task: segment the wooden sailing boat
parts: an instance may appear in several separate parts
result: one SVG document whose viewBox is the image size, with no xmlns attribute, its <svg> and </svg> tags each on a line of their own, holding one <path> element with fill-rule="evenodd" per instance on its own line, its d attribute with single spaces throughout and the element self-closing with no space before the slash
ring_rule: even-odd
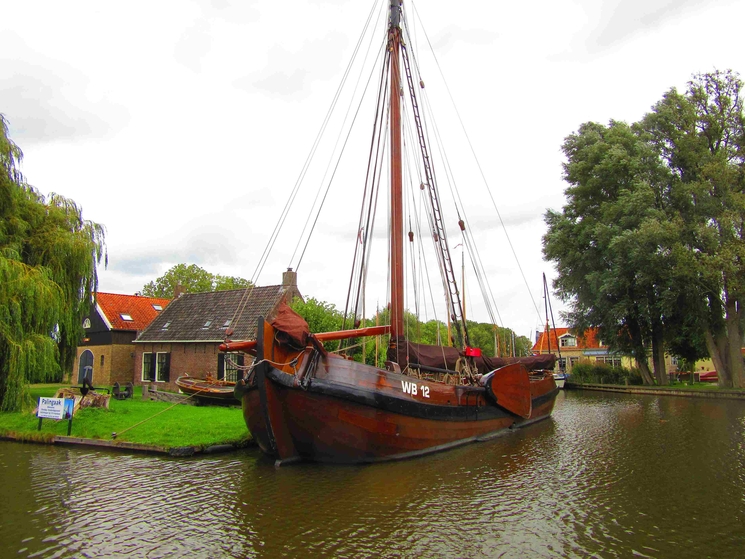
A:
<svg viewBox="0 0 745 559">
<path fill-rule="evenodd" d="M 235 383 L 233 382 L 216 379 L 209 375 L 205 378 L 192 377 L 188 375 L 184 375 L 177 378 L 175 383 L 183 393 L 187 394 L 196 398 L 221 402 L 230 402 L 234 401 L 234 395 Z"/>
<path fill-rule="evenodd" d="M 401 27 L 402 11 L 401 0 L 391 0 L 384 75 L 388 76 L 391 205 L 390 210 L 390 325 L 315 334 L 309 333 L 307 324 L 287 306 L 281 307 L 273 321 L 259 320 L 256 340 L 223 343 L 222 351 L 245 351 L 256 356 L 253 365 L 236 386 L 236 396 L 241 399 L 245 421 L 262 451 L 280 463 L 302 459 L 330 462 L 357 463 L 406 458 L 489 438 L 507 429 L 521 427 L 550 416 L 557 391 L 551 371 L 556 357 L 547 355 L 522 358 L 488 358 L 470 344 L 455 279 L 424 134 L 420 125 L 415 93 Z M 404 229 L 402 191 L 402 134 L 401 119 L 402 73 L 406 74 L 424 166 L 423 171 L 432 205 L 434 235 L 449 290 L 448 299 L 457 347 L 435 347 L 407 342 L 404 320 Z M 389 333 L 390 344 L 385 368 L 358 362 L 325 351 L 323 342 Z"/>
</svg>

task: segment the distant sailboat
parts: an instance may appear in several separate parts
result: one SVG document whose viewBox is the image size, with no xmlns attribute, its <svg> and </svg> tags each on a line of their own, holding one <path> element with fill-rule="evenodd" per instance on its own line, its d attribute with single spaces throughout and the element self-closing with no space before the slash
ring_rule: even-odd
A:
<svg viewBox="0 0 745 559">
<path fill-rule="evenodd" d="M 551 327 L 549 324 L 549 314 L 555 331 L 556 329 L 550 300 L 549 293 L 546 277 L 544 272 L 543 277 L 544 301 L 546 321 L 544 331 L 548 346 L 546 351 L 551 355 Z M 565 367 L 564 362 L 561 357 L 561 350 L 557 340 L 558 361 L 560 365 L 560 371 L 554 373 L 554 380 L 558 389 L 563 389 L 568 377 Z"/>
</svg>

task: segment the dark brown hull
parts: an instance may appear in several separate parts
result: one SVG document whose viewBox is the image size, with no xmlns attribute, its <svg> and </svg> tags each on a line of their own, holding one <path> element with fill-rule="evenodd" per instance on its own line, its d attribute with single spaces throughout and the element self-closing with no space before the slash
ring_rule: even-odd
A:
<svg viewBox="0 0 745 559">
<path fill-rule="evenodd" d="M 399 459 L 430 453 L 489 438 L 511 428 L 519 427 L 549 417 L 558 391 L 550 373 L 531 377 L 530 386 L 532 408 L 529 417 L 519 417 L 491 401 L 484 387 L 456 386 L 406 376 L 333 356 L 322 357 L 313 369 L 311 379 L 301 380 L 312 373 L 307 368 L 314 350 L 306 348 L 294 368 L 275 366 L 266 361 L 256 366 L 250 384 L 242 395 L 243 414 L 248 427 L 263 452 L 279 461 L 309 460 L 340 463 L 360 463 Z M 291 357 L 274 344 L 264 348 L 260 340 L 257 354 L 276 364 L 291 362 Z M 264 332 L 264 339 L 274 340 L 270 329 Z"/>
</svg>

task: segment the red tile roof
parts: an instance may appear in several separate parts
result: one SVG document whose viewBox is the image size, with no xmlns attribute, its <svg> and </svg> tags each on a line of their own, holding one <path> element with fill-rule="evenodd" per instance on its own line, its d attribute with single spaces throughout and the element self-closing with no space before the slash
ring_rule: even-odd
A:
<svg viewBox="0 0 745 559">
<path fill-rule="evenodd" d="M 597 328 L 590 328 L 584 332 L 582 336 L 576 336 L 578 345 L 566 347 L 566 349 L 596 349 L 607 346 L 601 346 L 597 337 Z M 567 328 L 557 328 L 550 331 L 550 336 L 551 350 L 554 352 L 559 345 L 559 338 L 567 334 L 575 335 Z M 544 330 L 540 335 L 538 340 L 531 350 L 534 352 L 548 351 L 548 344 L 549 338 Z"/>
<path fill-rule="evenodd" d="M 172 299 L 152 298 L 134 295 L 126 295 L 98 292 L 97 297 L 98 307 L 114 330 L 144 330 L 160 312 L 153 305 L 158 305 L 165 309 Z M 131 317 L 132 321 L 123 319 L 121 315 L 127 315 Z"/>
</svg>

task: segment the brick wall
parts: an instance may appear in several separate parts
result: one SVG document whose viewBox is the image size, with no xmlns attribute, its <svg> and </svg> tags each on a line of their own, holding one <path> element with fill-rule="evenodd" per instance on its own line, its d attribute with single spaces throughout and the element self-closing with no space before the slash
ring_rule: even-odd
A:
<svg viewBox="0 0 745 559">
<path fill-rule="evenodd" d="M 115 382 L 122 384 L 132 381 L 134 373 L 135 351 L 134 344 L 129 343 L 124 345 L 93 345 L 79 346 L 70 383 L 77 384 L 79 371 L 80 357 L 85 350 L 90 351 L 93 355 L 93 375 L 92 382 L 94 386 L 111 386 Z M 103 365 L 100 361 L 103 356 Z"/>
<path fill-rule="evenodd" d="M 133 343 L 123 345 L 115 345 L 111 346 L 110 371 L 110 383 L 118 382 L 122 385 L 133 381 L 135 356 L 135 347 Z"/>
<path fill-rule="evenodd" d="M 78 383 L 80 360 L 82 354 L 86 351 L 90 351 L 93 355 L 93 367 L 91 383 L 95 386 L 107 386 L 111 384 L 110 380 L 111 358 L 111 345 L 102 345 L 98 346 L 90 345 L 88 346 L 78 346 L 76 354 L 76 358 L 70 381 L 72 385 Z M 103 366 L 100 362 L 103 355 Z"/>
<path fill-rule="evenodd" d="M 175 381 L 179 376 L 187 374 L 191 376 L 203 378 L 208 374 L 217 377 L 219 342 L 214 343 L 136 343 L 134 370 L 134 382 L 139 385 L 149 384 L 149 380 L 143 383 L 142 376 L 143 353 L 150 352 L 156 353 L 163 352 L 170 353 L 170 382 L 157 382 L 158 390 L 178 391 Z"/>
</svg>

